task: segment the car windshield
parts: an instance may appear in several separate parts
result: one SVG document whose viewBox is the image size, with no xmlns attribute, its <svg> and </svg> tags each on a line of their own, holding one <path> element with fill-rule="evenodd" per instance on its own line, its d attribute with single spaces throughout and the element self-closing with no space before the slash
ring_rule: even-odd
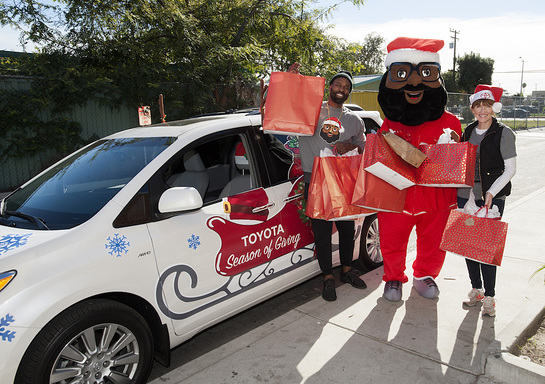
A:
<svg viewBox="0 0 545 384">
<path fill-rule="evenodd" d="M 25 186 L 19 189 L 5 200 L 0 218 L 0 225 L 31 229 L 68 229 L 83 223 L 94 215 L 107 203 L 140 171 L 176 139 L 171 137 L 160 137 L 156 138 L 122 138 L 98 141 L 79 152 L 67 158 Z"/>
</svg>

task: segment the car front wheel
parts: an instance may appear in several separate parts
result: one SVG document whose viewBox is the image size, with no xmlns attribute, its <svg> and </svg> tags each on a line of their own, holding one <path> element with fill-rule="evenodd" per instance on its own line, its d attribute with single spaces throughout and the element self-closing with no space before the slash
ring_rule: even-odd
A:
<svg viewBox="0 0 545 384">
<path fill-rule="evenodd" d="M 380 248 L 380 241 L 377 214 L 366 216 L 363 224 L 360 245 L 360 263 L 371 269 L 375 269 L 383 264 L 382 254 Z"/>
<path fill-rule="evenodd" d="M 22 360 L 17 373 L 15 384 L 30 383 L 94 383 L 99 384 L 115 383 L 138 384 L 145 383 L 151 369 L 153 358 L 153 340 L 150 330 L 142 316 L 132 308 L 111 300 L 89 300 L 75 305 L 61 313 L 45 326 L 29 347 Z"/>
</svg>

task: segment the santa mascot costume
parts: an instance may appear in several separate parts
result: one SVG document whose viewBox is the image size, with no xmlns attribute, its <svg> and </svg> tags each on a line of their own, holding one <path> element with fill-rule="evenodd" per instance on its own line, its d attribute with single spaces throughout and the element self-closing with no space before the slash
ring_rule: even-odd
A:
<svg viewBox="0 0 545 384">
<path fill-rule="evenodd" d="M 447 95 L 440 72 L 440 59 L 438 51 L 445 45 L 442 40 L 400 37 L 388 44 L 385 62 L 387 70 L 381 80 L 378 97 L 379 103 L 386 118 L 380 130 L 384 132 L 393 132 L 417 147 L 422 143 L 436 144 L 444 129 L 449 128 L 461 136 L 461 123 L 453 114 L 446 111 Z M 420 186 L 408 187 L 403 213 L 378 212 L 378 216 L 381 248 L 384 262 L 384 297 L 391 301 L 401 301 L 403 284 L 409 281 L 405 273 L 407 246 L 412 229 L 416 227 L 417 256 L 413 264 L 413 285 L 418 293 L 425 298 L 433 299 L 439 296 L 439 289 L 435 281 L 444 263 L 445 252 L 439 249 L 441 238 L 451 209 L 456 207 L 456 188 L 443 188 Z"/>
</svg>

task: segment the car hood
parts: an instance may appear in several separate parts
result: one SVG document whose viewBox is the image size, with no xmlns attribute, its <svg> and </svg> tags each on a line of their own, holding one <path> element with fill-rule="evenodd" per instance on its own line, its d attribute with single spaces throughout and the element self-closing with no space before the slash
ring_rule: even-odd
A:
<svg viewBox="0 0 545 384">
<path fill-rule="evenodd" d="M 69 230 L 38 231 L 14 228 L 5 226 L 0 226 L 0 260 L 4 260 L 22 252 L 38 247 L 43 244 L 66 234 Z"/>
</svg>

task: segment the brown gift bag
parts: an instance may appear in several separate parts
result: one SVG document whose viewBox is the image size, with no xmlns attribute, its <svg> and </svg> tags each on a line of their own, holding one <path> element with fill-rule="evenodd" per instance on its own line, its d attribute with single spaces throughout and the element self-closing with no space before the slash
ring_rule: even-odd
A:
<svg viewBox="0 0 545 384">
<path fill-rule="evenodd" d="M 384 132 L 383 135 L 386 141 L 395 152 L 404 160 L 408 163 L 417 168 L 420 166 L 426 157 L 424 153 L 414 146 L 405 140 L 391 132 Z"/>
</svg>

